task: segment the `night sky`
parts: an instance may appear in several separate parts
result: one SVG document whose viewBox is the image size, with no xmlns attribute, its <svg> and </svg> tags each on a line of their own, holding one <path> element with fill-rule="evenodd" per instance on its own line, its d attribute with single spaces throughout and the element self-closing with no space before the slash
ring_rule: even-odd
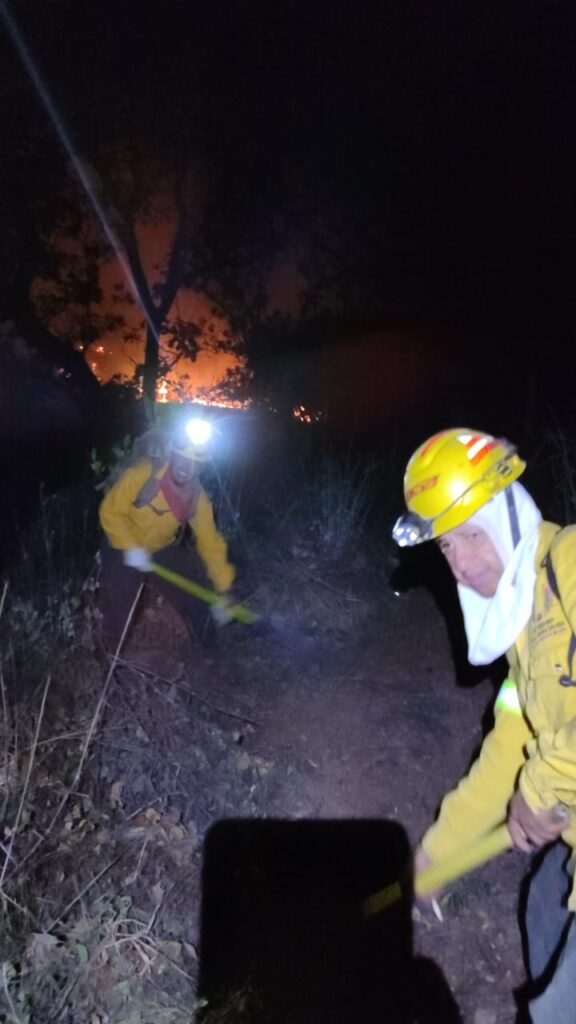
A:
<svg viewBox="0 0 576 1024">
<path fill-rule="evenodd" d="M 243 259 L 300 266 L 305 309 L 335 304 L 350 330 L 373 330 L 403 321 L 433 326 L 441 389 L 443 360 L 459 360 L 472 391 L 493 386 L 497 401 L 531 386 L 547 404 L 565 407 L 573 392 L 575 187 L 576 13 L 572 3 L 392 3 L 211 0 L 205 3 L 43 2 L 11 5 L 21 30 L 82 153 L 88 158 L 108 141 L 123 139 L 128 148 L 200 166 L 208 219 L 219 239 L 214 251 L 233 255 L 231 275 Z M 58 145 L 6 39 L 2 51 L 7 93 L 19 107 L 2 116 L 10 138 L 20 146 L 30 133 L 46 132 L 45 151 L 57 160 Z"/>
</svg>

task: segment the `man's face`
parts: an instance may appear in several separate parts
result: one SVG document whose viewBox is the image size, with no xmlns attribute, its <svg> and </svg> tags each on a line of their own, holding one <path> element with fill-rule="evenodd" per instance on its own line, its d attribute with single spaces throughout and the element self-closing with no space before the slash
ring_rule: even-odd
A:
<svg viewBox="0 0 576 1024">
<path fill-rule="evenodd" d="M 175 452 L 173 452 L 170 458 L 169 469 L 170 475 L 173 481 L 177 485 L 182 486 L 188 483 L 197 475 L 198 469 L 198 465 L 195 461 Z"/>
<path fill-rule="evenodd" d="M 502 562 L 490 538 L 484 530 L 470 523 L 466 523 L 449 531 L 438 539 L 437 544 L 444 555 L 457 582 L 484 597 L 492 597 L 495 593 L 504 569 Z"/>
</svg>

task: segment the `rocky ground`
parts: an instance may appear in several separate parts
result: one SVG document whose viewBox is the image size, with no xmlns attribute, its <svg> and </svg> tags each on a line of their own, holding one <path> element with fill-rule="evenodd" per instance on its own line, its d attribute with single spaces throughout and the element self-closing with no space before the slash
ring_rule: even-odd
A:
<svg viewBox="0 0 576 1024">
<path fill-rule="evenodd" d="M 97 644 L 97 621 L 87 613 L 81 635 L 51 668 L 49 685 L 16 694 L 5 685 L 2 745 L 3 854 L 6 861 L 0 880 L 6 924 L 2 938 L 1 1019 L 20 1024 L 164 1024 L 246 1022 L 457 1021 L 467 1024 L 512 1024 L 516 1016 L 515 992 L 523 977 L 516 913 L 517 889 L 527 866 L 520 854 L 506 854 L 453 885 L 441 902 L 441 921 L 433 912 L 411 912 L 408 899 L 368 923 L 361 919 L 362 902 L 371 892 L 394 881 L 445 792 L 467 770 L 495 691 L 489 678 L 462 686 L 443 614 L 426 587 L 415 585 L 395 596 L 385 553 L 374 551 L 369 559 L 358 553 L 335 564 L 299 551 L 251 587 L 250 603 L 292 629 L 259 630 L 230 624 L 211 645 L 190 646 L 175 613 L 151 593 L 142 597 L 133 626 L 111 676 Z"/>
</svg>

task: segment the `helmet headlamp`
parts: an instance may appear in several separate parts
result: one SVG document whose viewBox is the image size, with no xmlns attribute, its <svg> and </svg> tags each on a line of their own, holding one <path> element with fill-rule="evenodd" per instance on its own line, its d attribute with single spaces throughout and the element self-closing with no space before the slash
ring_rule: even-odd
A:
<svg viewBox="0 0 576 1024">
<path fill-rule="evenodd" d="M 411 547 L 428 540 L 432 539 L 433 533 L 433 521 L 425 519 L 417 514 L 412 512 L 408 512 L 398 518 L 392 532 L 393 540 L 397 543 L 399 547 Z"/>
<path fill-rule="evenodd" d="M 187 422 L 185 428 L 186 435 L 188 439 L 192 444 L 201 448 L 207 444 L 210 440 L 212 435 L 212 426 L 208 420 L 198 417 L 194 417 Z"/>
</svg>

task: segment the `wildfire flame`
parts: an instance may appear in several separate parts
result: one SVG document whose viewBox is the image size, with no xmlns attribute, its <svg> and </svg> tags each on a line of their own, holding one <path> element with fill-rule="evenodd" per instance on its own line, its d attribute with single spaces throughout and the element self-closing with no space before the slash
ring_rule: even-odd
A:
<svg viewBox="0 0 576 1024">
<path fill-rule="evenodd" d="M 156 394 L 156 398 L 157 402 L 162 403 L 166 403 L 169 401 L 168 394 L 168 382 L 163 377 L 157 384 Z"/>
<path fill-rule="evenodd" d="M 294 408 L 292 414 L 294 419 L 306 424 L 311 424 L 321 422 L 323 418 L 323 413 L 320 411 L 311 411 L 306 409 L 304 405 L 299 405 Z"/>
<path fill-rule="evenodd" d="M 196 397 L 193 399 L 195 404 L 222 408 L 241 409 L 248 409 L 252 404 L 250 399 L 242 400 L 210 399 Z"/>
<path fill-rule="evenodd" d="M 251 403 L 250 399 L 244 400 L 228 399 L 203 395 L 184 393 L 177 380 L 173 382 L 164 377 L 158 380 L 156 391 L 156 402 L 161 403 L 175 402 L 180 403 L 192 400 L 195 404 L 210 407 L 237 409 L 245 409 L 250 407 Z"/>
</svg>

